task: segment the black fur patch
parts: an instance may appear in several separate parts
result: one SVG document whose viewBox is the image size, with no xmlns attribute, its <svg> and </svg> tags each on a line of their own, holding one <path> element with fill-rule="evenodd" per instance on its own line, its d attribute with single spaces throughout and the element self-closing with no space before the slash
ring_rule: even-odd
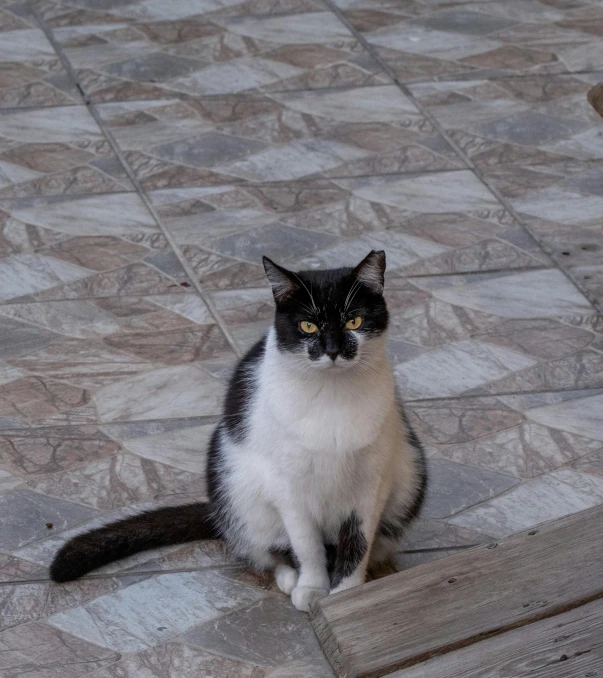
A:
<svg viewBox="0 0 603 678">
<path fill-rule="evenodd" d="M 261 338 L 240 361 L 230 381 L 224 405 L 223 420 L 223 425 L 233 439 L 238 442 L 243 442 L 245 435 L 246 416 L 248 409 L 248 405 L 253 388 L 253 367 L 264 357 L 266 338 Z"/>
<path fill-rule="evenodd" d="M 361 528 L 361 521 L 354 510 L 350 515 L 342 524 L 340 528 L 334 570 L 331 585 L 333 589 L 340 584 L 345 578 L 352 575 L 366 554 L 368 545 L 366 538 Z"/>
</svg>

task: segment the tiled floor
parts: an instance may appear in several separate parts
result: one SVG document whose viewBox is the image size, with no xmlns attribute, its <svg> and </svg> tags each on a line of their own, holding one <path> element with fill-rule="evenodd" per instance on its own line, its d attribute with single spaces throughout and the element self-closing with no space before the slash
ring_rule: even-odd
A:
<svg viewBox="0 0 603 678">
<path fill-rule="evenodd" d="M 328 678 L 331 674 L 306 618 L 276 591 L 272 579 L 242 570 L 217 543 L 197 543 L 139 555 L 71 585 L 51 585 L 45 569 L 58 546 L 76 532 L 142 509 L 205 497 L 204 454 L 233 362 L 265 329 L 273 311 L 259 260 L 263 252 L 290 266 L 318 267 L 353 262 L 374 246 L 387 249 L 392 360 L 410 417 L 430 456 L 431 486 L 423 516 L 409 537 L 399 564 L 406 568 L 603 502 L 603 122 L 587 104 L 586 91 L 603 77 L 603 6 L 596 0 L 40 0 L 31 3 L 0 0 L 0 578 L 0 676 L 42 678 Z"/>
</svg>

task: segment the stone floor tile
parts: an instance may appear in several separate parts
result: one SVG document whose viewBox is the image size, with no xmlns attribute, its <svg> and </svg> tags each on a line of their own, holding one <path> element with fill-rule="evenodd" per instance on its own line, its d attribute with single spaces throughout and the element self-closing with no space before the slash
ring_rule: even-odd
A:
<svg viewBox="0 0 603 678">
<path fill-rule="evenodd" d="M 601 67 L 600 31 L 597 27 L 603 18 L 602 8 L 589 2 L 557 3 L 503 1 L 454 3 L 409 2 L 401 3 L 336 0 L 346 18 L 363 36 L 401 80 L 409 81 L 459 77 L 468 79 L 571 72 L 593 70 Z"/>
<path fill-rule="evenodd" d="M 528 410 L 527 415 L 530 420 L 557 430 L 562 430 L 603 442 L 603 394 L 596 392 L 591 395 L 587 392 L 582 392 L 579 397 L 540 405 Z"/>
<path fill-rule="evenodd" d="M 401 279 L 411 275 L 476 272 L 489 270 L 539 268 L 550 264 L 536 241 L 517 225 L 483 185 L 468 170 L 345 180 L 339 179 L 191 188 L 166 189 L 151 192 L 151 197 L 161 217 L 204 286 L 209 289 L 239 289 L 266 285 L 260 257 L 264 254 L 292 267 L 309 268 L 330 265 L 349 265 L 364 257 L 371 248 L 386 248 L 388 256 L 388 280 Z"/>
<path fill-rule="evenodd" d="M 524 421 L 523 413 L 517 411 L 497 398 L 491 397 L 459 398 L 406 403 L 406 410 L 411 426 L 425 446 L 429 448 L 441 445 L 468 443 L 489 435 L 515 427 Z"/>
<path fill-rule="evenodd" d="M 427 518 L 446 518 L 472 506 L 481 503 L 506 491 L 518 484 L 518 480 L 510 476 L 474 468 L 445 460 L 432 460 L 428 461 L 429 481 L 426 499 L 421 515 Z M 473 529 L 478 529 L 477 526 L 469 526 Z"/>
<path fill-rule="evenodd" d="M 483 529 L 497 538 L 501 538 L 539 524 L 581 511 L 603 503 L 603 479 L 596 476 L 567 469 L 558 470 L 515 487 L 510 492 L 470 509 L 448 520 L 452 524 L 473 529 Z"/>
<path fill-rule="evenodd" d="M 473 466 L 489 469 L 523 478 L 539 476 L 595 451 L 603 450 L 603 442 L 531 423 L 525 424 L 469 443 L 446 446 L 441 452 L 448 459 Z"/>
<path fill-rule="evenodd" d="M 101 422 L 112 422 L 190 416 L 217 415 L 221 413 L 222 398 L 225 392 L 225 384 L 214 378 L 199 366 L 187 364 L 159 369 L 129 378 L 101 389 L 94 397 Z"/>
<path fill-rule="evenodd" d="M 460 164 L 450 157 L 450 150 L 408 98 L 394 85 L 371 87 L 341 88 L 262 94 L 214 96 L 183 100 L 138 101 L 100 104 L 98 110 L 104 122 L 112 132 L 143 186 L 149 191 L 166 188 L 251 182 L 291 181 L 300 179 L 456 168 Z"/>
<path fill-rule="evenodd" d="M 16 477 L 24 478 L 67 470 L 78 465 L 112 456 L 120 449 L 120 445 L 99 431 L 91 432 L 88 437 L 84 435 L 73 437 L 69 435 L 53 435 L 53 430 L 34 429 L 35 433 L 26 437 L 20 436 L 18 432 L 3 432 L 0 436 L 0 469 L 11 473 Z"/>
<path fill-rule="evenodd" d="M 55 498 L 36 493 L 26 489 L 17 489 L 0 495 L 1 513 L 4 517 L 4 522 L 0 532 L 0 549 L 10 551 L 47 536 L 49 529 L 46 525 L 50 523 L 57 529 L 64 529 L 96 515 L 94 509 L 68 501 L 63 498 Z"/>
<path fill-rule="evenodd" d="M 418 83 L 411 85 L 412 92 L 438 121 L 452 139 L 476 165 L 484 171 L 509 166 L 543 165 L 553 168 L 557 164 L 573 160 L 593 161 L 603 159 L 600 132 L 600 119 L 591 107 L 585 104 L 586 93 L 599 78 L 596 74 L 581 73 L 573 75 L 545 76 L 533 75 L 518 79 L 489 80 L 485 79 Z"/>
<path fill-rule="evenodd" d="M 188 427 L 145 437 L 137 437 L 125 442 L 124 446 L 129 450 L 139 456 L 195 473 L 205 472 L 206 454 L 210 439 L 215 428 L 215 423 L 194 427 Z"/>
<path fill-rule="evenodd" d="M 119 4 L 101 11 L 97 7 L 83 13 L 71 4 L 64 6 L 64 12 L 49 19 L 48 23 L 87 94 L 96 102 L 169 98 L 180 95 L 189 96 L 218 95 L 258 90 L 276 91 L 380 84 L 390 82 L 378 64 L 349 30 L 331 12 L 294 9 L 295 13 L 251 14 L 220 16 L 218 12 L 203 14 L 199 6 L 192 16 L 179 16 L 177 11 L 158 20 L 143 10 L 144 3 Z M 228 14 L 236 12 L 235 6 Z"/>
<path fill-rule="evenodd" d="M 101 596 L 120 589 L 121 586 L 129 584 L 127 580 L 109 579 L 91 579 L 78 581 L 68 585 L 55 585 L 48 580 L 44 581 L 32 582 L 23 581 L 15 583 L 5 584 L 0 588 L 0 630 L 8 629 L 23 624 L 43 619 L 48 615 L 65 611 Z"/>
<path fill-rule="evenodd" d="M 0 381 L 0 429 L 16 429 L 64 424 L 82 425 L 103 422 L 210 415 L 219 414 L 224 387 L 223 376 L 212 374 L 217 364 L 231 364 L 235 356 L 202 300 L 195 294 L 163 294 L 144 297 L 125 297 L 0 305 L 0 355 L 3 377 Z M 174 394 L 174 400 L 166 400 L 166 389 Z M 207 371 L 203 368 L 206 360 L 210 360 Z M 97 456 L 91 446 L 89 452 Z"/>
<path fill-rule="evenodd" d="M 263 678 L 268 675 L 263 669 L 253 664 L 241 662 L 227 657 L 218 656 L 186 645 L 180 642 L 175 641 L 166 643 L 132 655 L 125 656 L 121 660 L 102 669 L 94 674 L 94 678 L 137 678 L 142 675 L 157 678 L 197 678 L 204 676 L 215 678 Z"/>
<path fill-rule="evenodd" d="M 117 193 L 103 196 L 76 196 L 0 201 L 0 302 L 56 300 L 148 294 L 182 293 L 191 286 L 177 258 L 168 248 L 167 242 L 139 197 L 133 193 Z"/>
<path fill-rule="evenodd" d="M 45 567 L 17 557 L 11 554 L 0 554 L 0 582 L 4 583 L 31 580 L 44 579 L 47 575 L 47 571 Z"/>
<path fill-rule="evenodd" d="M 53 497 L 68 499 L 99 510 L 109 510 L 126 505 L 150 500 L 158 496 L 173 495 L 182 490 L 195 487 L 201 500 L 205 494 L 204 469 L 201 464 L 196 474 L 127 453 L 119 453 L 114 456 L 89 463 L 75 469 L 38 477 L 27 481 L 27 486 L 36 492 Z"/>
<path fill-rule="evenodd" d="M 203 0 L 176 0 L 168 11 L 162 3 L 155 0 L 143 0 L 139 2 L 104 0 L 78 0 L 66 4 L 59 1 L 45 2 L 39 9 L 49 25 L 60 26 L 78 25 L 83 20 L 91 23 L 112 22 L 120 24 L 132 19 L 154 23 L 178 22 L 182 20 L 206 17 L 210 20 L 214 17 L 279 15 L 297 12 L 301 14 L 322 9 L 322 5 L 314 0 L 223 0 L 219 2 Z"/>
<path fill-rule="evenodd" d="M 81 103 L 81 98 L 74 84 L 63 67 L 58 56 L 33 16 L 19 3 L 9 2 L 0 7 L 0 30 L 2 37 L 0 48 L 0 109 L 10 109 L 36 107 L 53 107 Z"/>
<path fill-rule="evenodd" d="M 96 670 L 111 664 L 119 659 L 120 655 L 110 650 L 93 645 L 41 622 L 34 622 L 5 630 L 0 635 L 0 668 L 7 678 L 15 676 L 38 676 L 45 678 L 80 678 Z"/>
<path fill-rule="evenodd" d="M 133 190 L 132 185 L 104 135 L 85 106 L 81 105 L 65 106 L 50 105 L 44 108 L 9 109 L 0 114 L 0 134 L 2 141 L 0 148 L 0 199 L 32 198 L 74 195 L 116 193 Z M 3 91 L 0 86 L 0 111 Z"/>
<path fill-rule="evenodd" d="M 411 526 L 403 541 L 402 553 L 409 555 L 417 551 L 427 551 L 431 549 L 451 549 L 471 546 L 489 541 L 489 536 L 485 534 L 464 528 L 452 526 L 443 520 L 437 520 L 423 517 L 419 517 Z"/>
<path fill-rule="evenodd" d="M 209 651 L 214 654 L 231 657 L 241 661 L 267 666 L 287 665 L 297 661 L 304 664 L 316 664 L 318 669 L 328 667 L 313 630 L 306 615 L 294 609 L 285 595 L 267 597 L 244 609 L 221 617 L 196 628 L 182 637 L 181 642 Z M 279 629 L 278 635 L 273 632 L 275 628 Z"/>
<path fill-rule="evenodd" d="M 544 392 L 523 395 L 435 400 L 431 402 L 409 403 L 407 407 L 411 424 L 431 454 L 474 467 L 482 468 L 521 478 L 529 478 L 542 475 L 576 460 L 593 457 L 603 448 L 603 434 L 595 430 L 601 419 L 598 391 L 580 391 Z M 579 417 L 572 421 L 572 412 Z"/>
<path fill-rule="evenodd" d="M 249 587 L 231 582 L 213 571 L 157 575 L 96 599 L 79 607 L 51 616 L 48 621 L 54 626 L 95 644 L 121 652 L 134 652 L 155 646 L 188 630 L 202 622 L 216 618 L 230 610 L 261 599 L 264 594 Z"/>
<path fill-rule="evenodd" d="M 487 172 L 488 180 L 501 191 L 537 240 L 578 285 L 589 293 L 591 299 L 599 309 L 603 308 L 603 269 L 601 265 L 601 255 L 603 248 L 601 233 L 601 216 L 603 212 L 603 163 L 573 160 L 518 167 L 491 168 Z"/>
</svg>

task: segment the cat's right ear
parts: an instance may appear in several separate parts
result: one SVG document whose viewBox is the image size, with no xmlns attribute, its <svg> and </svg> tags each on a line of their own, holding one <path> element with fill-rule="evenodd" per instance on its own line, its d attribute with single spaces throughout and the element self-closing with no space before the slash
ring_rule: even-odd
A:
<svg viewBox="0 0 603 678">
<path fill-rule="evenodd" d="M 267 277 L 272 287 L 274 298 L 277 303 L 285 301 L 293 295 L 299 288 L 299 286 L 294 273 L 276 264 L 267 257 L 263 256 L 262 260 Z"/>
</svg>

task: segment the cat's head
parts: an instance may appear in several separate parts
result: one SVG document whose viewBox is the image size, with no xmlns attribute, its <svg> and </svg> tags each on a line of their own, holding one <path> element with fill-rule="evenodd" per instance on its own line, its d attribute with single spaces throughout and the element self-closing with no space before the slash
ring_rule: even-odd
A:
<svg viewBox="0 0 603 678">
<path fill-rule="evenodd" d="M 334 370 L 348 368 L 361 362 L 363 358 L 371 354 L 371 341 L 376 347 L 376 340 L 384 334 L 388 324 L 388 313 L 383 295 L 384 277 L 386 263 L 384 251 L 372 251 L 356 267 L 292 272 L 276 264 L 264 256 L 263 261 L 266 274 L 271 284 L 276 306 L 275 325 L 277 344 L 280 350 L 291 353 L 308 360 L 308 365 L 320 369 Z"/>
</svg>

